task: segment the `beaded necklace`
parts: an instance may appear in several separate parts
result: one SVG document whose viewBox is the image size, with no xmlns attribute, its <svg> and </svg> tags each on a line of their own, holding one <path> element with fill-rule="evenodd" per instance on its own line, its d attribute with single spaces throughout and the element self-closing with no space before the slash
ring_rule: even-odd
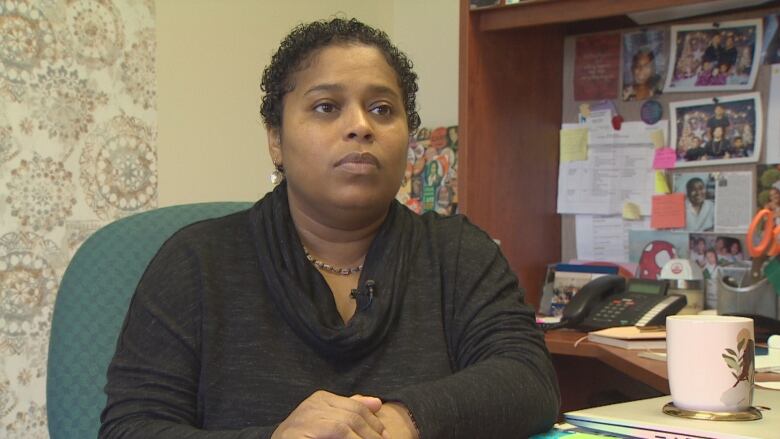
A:
<svg viewBox="0 0 780 439">
<path fill-rule="evenodd" d="M 363 269 L 363 264 L 356 267 L 346 267 L 342 268 L 333 266 L 325 263 L 311 256 L 307 248 L 304 245 L 303 248 L 307 260 L 320 270 L 324 270 L 330 272 L 341 275 L 346 276 L 359 272 Z"/>
</svg>

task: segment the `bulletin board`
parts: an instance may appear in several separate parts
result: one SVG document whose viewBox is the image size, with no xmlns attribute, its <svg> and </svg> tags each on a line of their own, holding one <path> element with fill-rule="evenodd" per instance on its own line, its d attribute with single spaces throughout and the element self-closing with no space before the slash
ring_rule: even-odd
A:
<svg viewBox="0 0 780 439">
<path fill-rule="evenodd" d="M 760 138 L 760 148 L 753 145 L 754 157 L 740 160 L 692 160 L 688 163 L 678 162 L 680 167 L 666 170 L 670 188 L 674 192 L 672 175 L 697 173 L 717 176 L 723 174 L 737 173 L 741 176 L 749 173 L 751 180 L 750 191 L 744 193 L 745 203 L 749 203 L 750 217 L 760 207 L 757 202 L 759 173 L 764 171 L 757 165 L 777 164 L 780 160 L 767 163 L 767 128 L 778 129 L 780 120 L 769 121 L 770 84 L 772 77 L 772 65 L 764 64 L 761 46 L 757 51 L 760 58 L 749 73 L 755 75 L 752 86 L 744 85 L 742 89 L 722 90 L 716 85 L 710 86 L 700 80 L 705 85 L 692 91 L 667 92 L 667 87 L 661 94 L 645 99 L 623 100 L 625 61 L 624 49 L 625 41 L 624 35 L 649 31 L 662 33 L 665 47 L 661 56 L 666 62 L 663 72 L 665 86 L 669 73 L 668 64 L 678 62 L 679 51 L 675 53 L 673 43 L 685 41 L 686 32 L 692 32 L 686 26 L 696 29 L 721 29 L 721 39 L 734 35 L 730 28 L 742 29 L 741 20 L 761 19 L 762 46 L 766 33 L 764 16 L 780 13 L 780 8 L 747 12 L 722 14 L 714 18 L 693 18 L 671 23 L 661 23 L 596 33 L 572 35 L 565 40 L 563 82 L 563 124 L 583 124 L 582 105 L 586 103 L 590 108 L 612 106 L 614 114 L 620 116 L 624 122 L 641 122 L 643 104 L 649 99 L 659 103 L 662 110 L 662 119 L 669 121 L 666 146 L 678 149 L 674 143 L 683 137 L 679 132 L 675 138 L 671 138 L 672 126 L 689 111 L 696 110 L 695 100 L 712 101 L 712 108 L 721 101 L 734 101 L 728 111 L 732 115 L 731 138 L 741 144 L 734 132 L 739 121 L 735 121 L 735 114 L 745 114 L 739 106 L 743 96 L 753 94 L 760 99 L 760 107 L 753 110 L 760 114 L 760 131 L 746 133 L 755 138 Z M 575 89 L 575 70 L 581 75 L 582 63 L 576 62 L 578 49 L 588 42 L 581 37 L 602 37 L 615 43 L 612 34 L 620 34 L 620 52 L 617 85 L 606 92 L 614 98 L 606 99 L 588 99 L 604 93 L 597 81 L 591 81 L 590 89 L 583 88 L 582 83 Z M 577 215 L 562 212 L 562 259 L 566 261 L 578 259 L 577 238 Z M 709 245 L 721 234 L 745 237 L 746 226 L 744 230 L 730 229 L 725 231 L 716 229 L 703 234 Z M 717 144 L 710 126 L 700 140 Z M 644 40 L 646 46 L 652 45 L 653 38 Z M 681 245 L 694 241 L 689 235 Z M 700 47 L 700 57 L 704 56 L 705 47 Z M 687 248 L 681 256 L 688 257 Z M 743 66 L 744 73 L 749 71 Z M 732 26 L 728 23 L 738 23 Z M 651 212 L 641 212 L 645 215 Z"/>
</svg>

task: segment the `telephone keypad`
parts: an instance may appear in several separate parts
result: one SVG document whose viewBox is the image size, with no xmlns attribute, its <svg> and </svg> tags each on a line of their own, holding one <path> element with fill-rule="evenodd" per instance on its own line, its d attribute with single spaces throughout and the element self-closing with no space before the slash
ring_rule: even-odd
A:
<svg viewBox="0 0 780 439">
<path fill-rule="evenodd" d="M 622 324 L 626 324 L 635 320 L 647 312 L 652 306 L 652 301 L 648 301 L 644 295 L 629 295 L 629 296 L 607 302 L 607 303 L 591 317 L 593 321 L 612 322 Z"/>
</svg>

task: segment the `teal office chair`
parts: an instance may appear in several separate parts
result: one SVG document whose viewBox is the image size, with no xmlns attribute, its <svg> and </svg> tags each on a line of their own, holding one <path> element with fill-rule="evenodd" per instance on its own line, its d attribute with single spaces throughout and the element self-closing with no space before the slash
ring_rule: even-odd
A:
<svg viewBox="0 0 780 439">
<path fill-rule="evenodd" d="M 183 205 L 161 208 L 121 219 L 102 228 L 84 242 L 71 261 L 62 279 L 54 308 L 48 357 L 47 398 L 48 428 L 52 439 L 96 438 L 100 426 L 99 416 L 106 402 L 104 391 L 107 367 L 114 352 L 118 335 L 136 285 L 152 257 L 166 240 L 177 230 L 189 224 L 205 219 L 222 216 L 251 207 L 251 203 L 239 202 L 217 202 Z"/>
</svg>

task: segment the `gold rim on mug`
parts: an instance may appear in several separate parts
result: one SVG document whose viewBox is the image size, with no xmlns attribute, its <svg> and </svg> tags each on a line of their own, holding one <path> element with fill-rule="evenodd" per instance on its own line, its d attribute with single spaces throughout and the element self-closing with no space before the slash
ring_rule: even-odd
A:
<svg viewBox="0 0 780 439">
<path fill-rule="evenodd" d="M 669 415 L 691 419 L 721 421 L 749 421 L 762 419 L 762 414 L 756 407 L 749 407 L 746 411 L 736 412 L 722 412 L 700 411 L 688 410 L 677 408 L 671 401 L 663 406 L 663 413 Z"/>
</svg>

